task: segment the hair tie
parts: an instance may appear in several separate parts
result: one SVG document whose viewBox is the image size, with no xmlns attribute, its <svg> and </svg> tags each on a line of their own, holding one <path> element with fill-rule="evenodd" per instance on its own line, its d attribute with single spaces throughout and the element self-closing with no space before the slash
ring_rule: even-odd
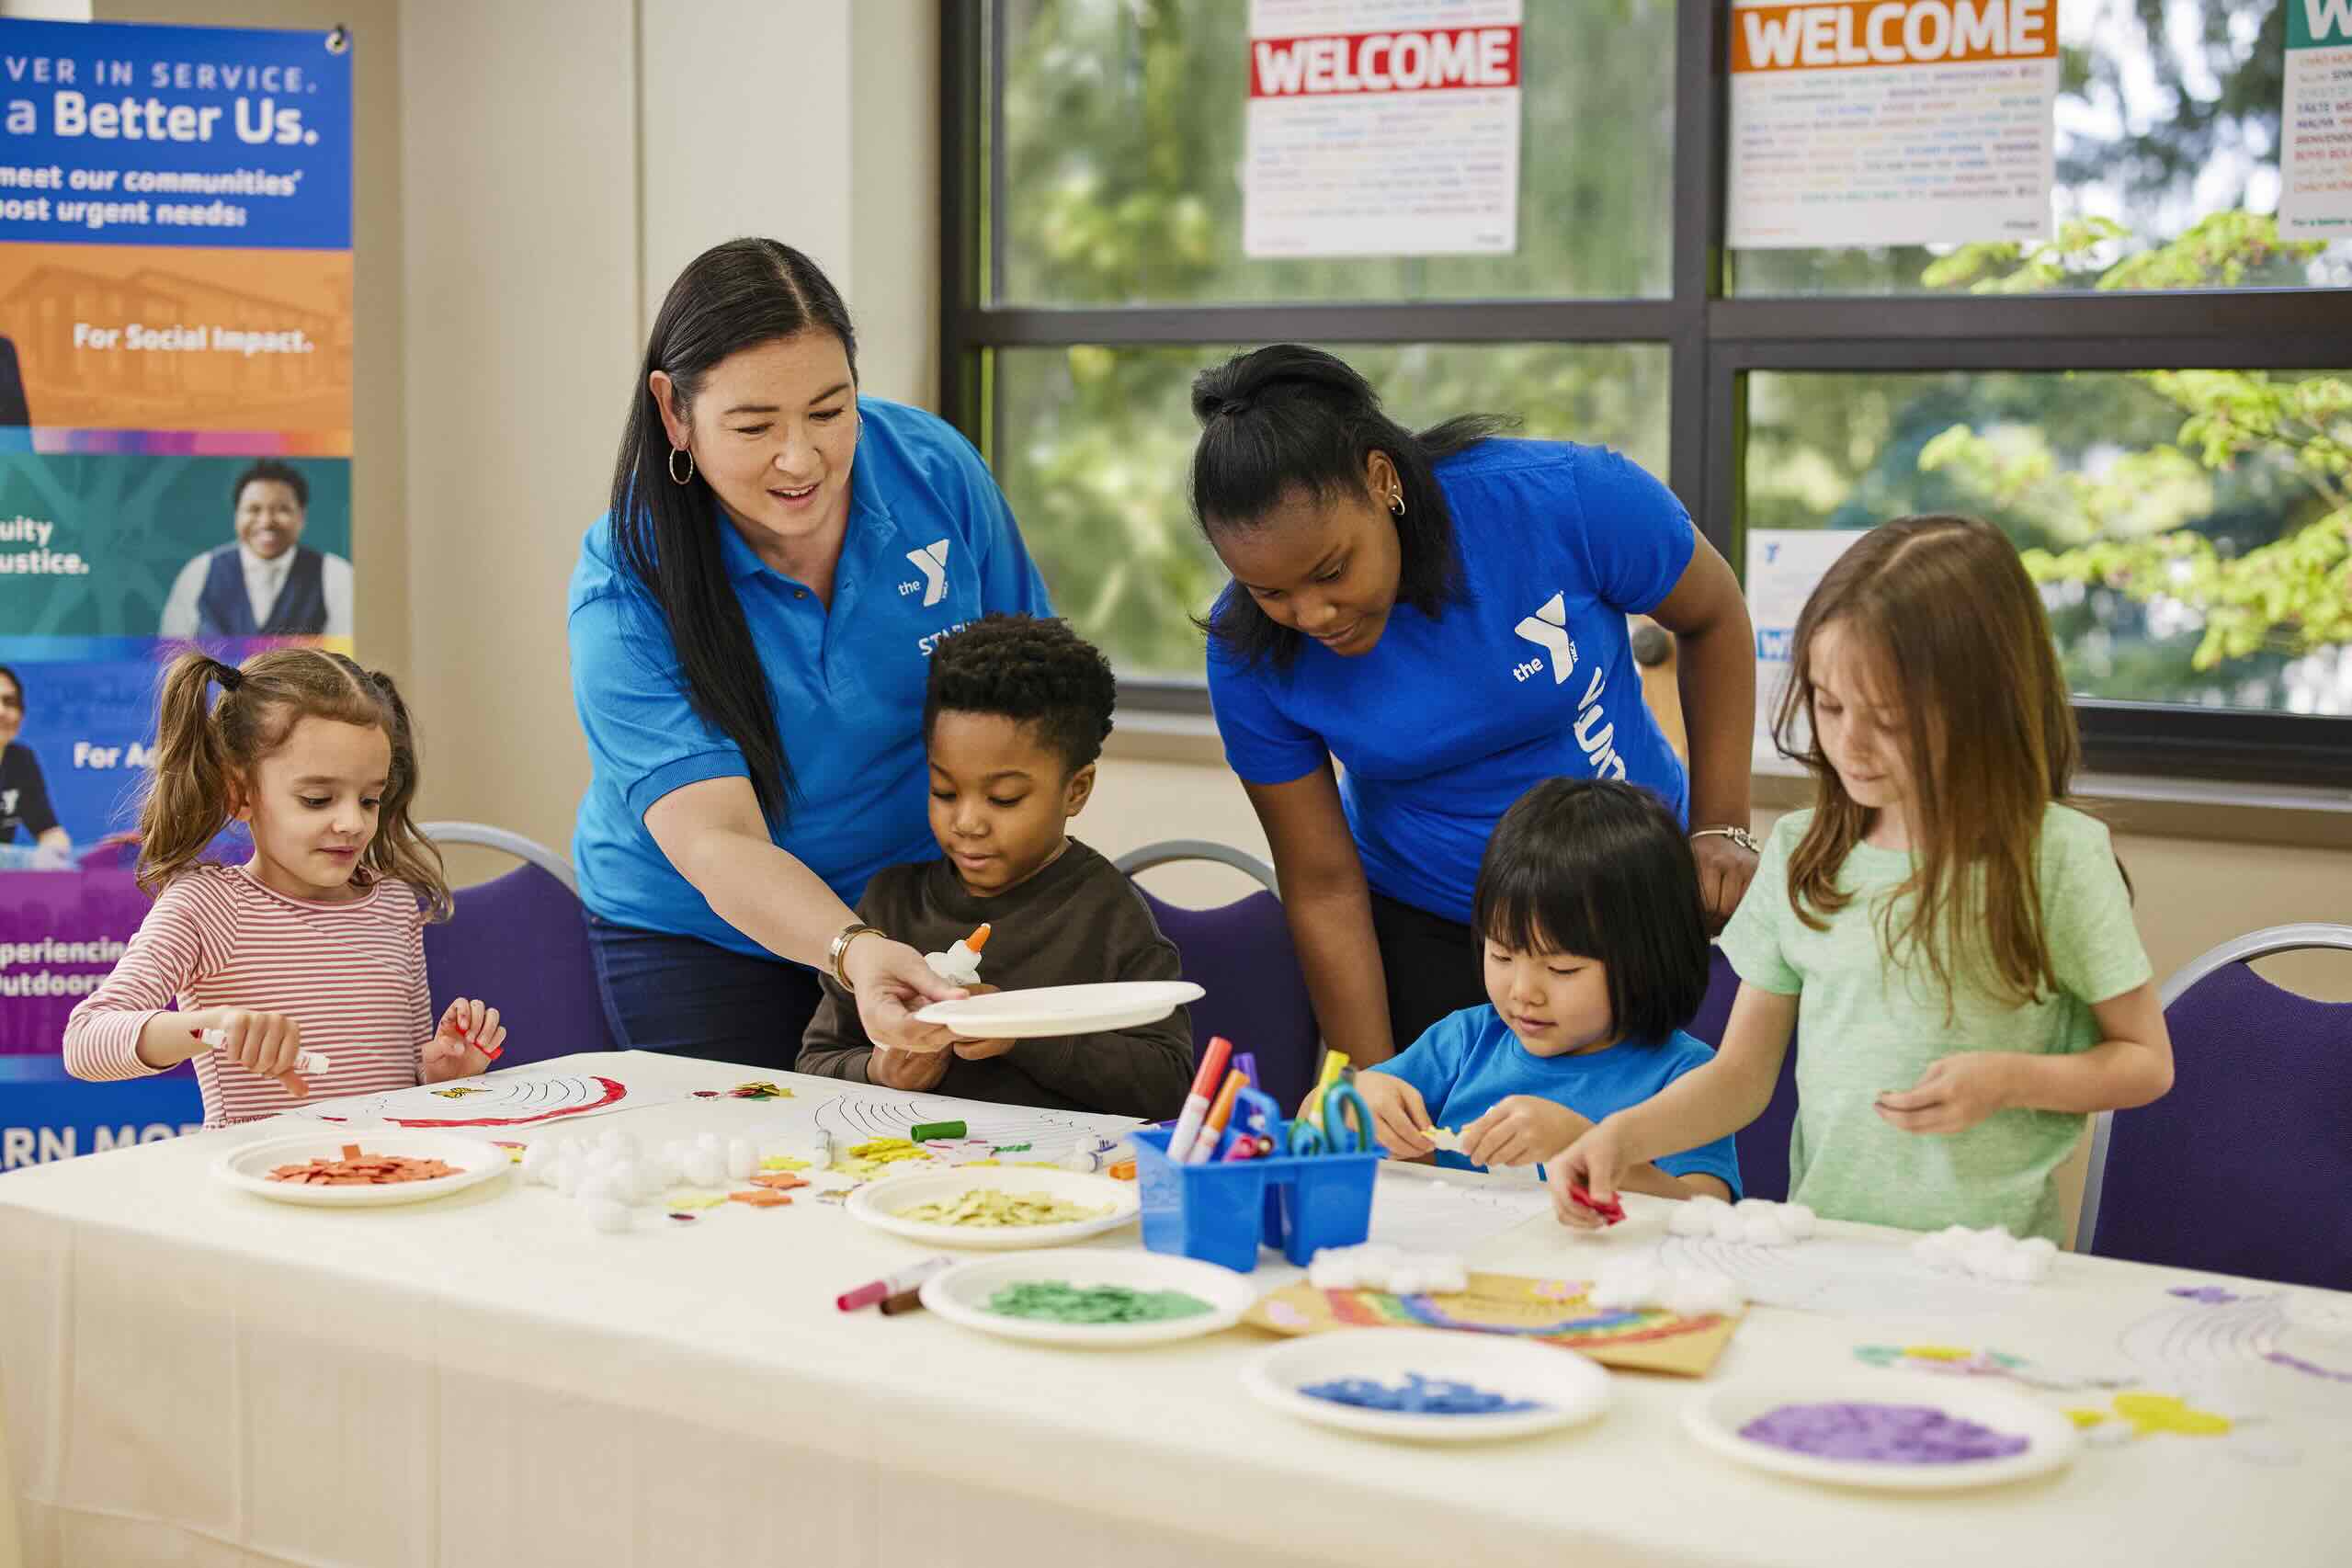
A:
<svg viewBox="0 0 2352 1568">
<path fill-rule="evenodd" d="M 214 677 L 224 691 L 234 692 L 240 687 L 244 677 L 241 670 L 216 659 L 213 663 Z"/>
</svg>

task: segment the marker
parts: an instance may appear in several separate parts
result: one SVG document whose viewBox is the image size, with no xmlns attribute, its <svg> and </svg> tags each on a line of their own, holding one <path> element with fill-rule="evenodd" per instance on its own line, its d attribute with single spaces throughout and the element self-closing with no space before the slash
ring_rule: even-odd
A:
<svg viewBox="0 0 2352 1568">
<path fill-rule="evenodd" d="M 949 1266 L 955 1260 L 944 1256 L 926 1259 L 892 1275 L 858 1287 L 836 1297 L 838 1311 L 850 1312 L 917 1290 L 925 1280 Z"/>
<path fill-rule="evenodd" d="M 1233 1048 L 1230 1040 L 1220 1035 L 1210 1040 L 1165 1150 L 1169 1161 L 1178 1164 L 1187 1163 L 1205 1118 L 1210 1109 L 1211 1095 L 1222 1079 Z"/>
<path fill-rule="evenodd" d="M 1236 1052 L 1232 1059 L 1232 1066 L 1244 1074 L 1249 1086 L 1256 1087 L 1259 1082 L 1254 1052 Z"/>
<path fill-rule="evenodd" d="M 1297 1119 L 1306 1119 L 1320 1128 L 1323 1097 L 1331 1085 L 1339 1079 L 1349 1060 L 1343 1051 L 1327 1050 L 1314 1085 L 1300 1108 Z"/>
<path fill-rule="evenodd" d="M 1234 1071 L 1228 1074 L 1209 1111 L 1199 1135 L 1187 1150 L 1186 1164 L 1202 1164 L 1210 1161 L 1229 1123 L 1235 1100 L 1246 1082 L 1240 1072 Z"/>
<path fill-rule="evenodd" d="M 884 1300 L 880 1305 L 880 1312 L 885 1316 L 893 1316 L 923 1309 L 919 1287 L 894 1294 Z"/>
<path fill-rule="evenodd" d="M 305 1074 L 323 1074 L 331 1071 L 330 1058 L 323 1052 L 303 1050 L 297 1054 L 296 1071 Z M 190 1030 L 191 1036 L 207 1046 L 224 1047 L 230 1042 L 227 1031 L 217 1028 L 198 1028 Z"/>
<path fill-rule="evenodd" d="M 915 1125 L 910 1128 L 908 1136 L 911 1142 L 919 1142 L 933 1141 L 960 1140 L 967 1137 L 968 1126 L 964 1120 L 956 1120 Z"/>
</svg>

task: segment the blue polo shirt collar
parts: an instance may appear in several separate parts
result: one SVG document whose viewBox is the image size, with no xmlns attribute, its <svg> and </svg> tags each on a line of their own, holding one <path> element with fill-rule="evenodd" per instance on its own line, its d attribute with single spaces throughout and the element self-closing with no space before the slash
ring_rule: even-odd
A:
<svg viewBox="0 0 2352 1568">
<path fill-rule="evenodd" d="M 868 553 L 870 543 L 887 541 L 899 532 L 894 515 L 884 499 L 875 494 L 867 462 L 860 460 L 853 466 L 850 515 L 844 544 L 843 558 Z M 731 581 L 737 582 L 765 573 L 796 587 L 805 585 L 775 571 L 756 556 L 714 496 L 711 505 L 712 520 L 720 534 L 723 563 Z"/>
</svg>

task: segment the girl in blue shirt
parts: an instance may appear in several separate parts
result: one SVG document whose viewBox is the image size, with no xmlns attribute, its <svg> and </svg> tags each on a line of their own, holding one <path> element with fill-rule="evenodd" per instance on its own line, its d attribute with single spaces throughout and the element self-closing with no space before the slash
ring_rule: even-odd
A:
<svg viewBox="0 0 2352 1568">
<path fill-rule="evenodd" d="M 1238 357 L 1196 381 L 1193 408 L 1204 426 L 1191 472 L 1195 513 L 1233 579 L 1208 619 L 1210 692 L 1226 753 L 1267 833 L 1322 1033 L 1362 1065 L 1381 1062 L 1439 1017 L 1481 999 L 1479 945 L 1469 923 L 1479 858 L 1506 808 L 1550 777 L 1625 779 L 1648 788 L 1689 824 L 1710 920 L 1728 918 L 1756 864 L 1747 830 L 1755 669 L 1752 632 L 1736 579 L 1665 486 L 1615 452 L 1574 444 L 1494 438 L 1506 421 L 1467 415 L 1416 435 L 1387 417 L 1363 378 L 1321 350 L 1284 344 Z M 1644 613 L 1676 634 L 1693 767 L 1687 774 L 1643 701 L 1626 621 Z"/>
<path fill-rule="evenodd" d="M 819 999 L 818 966 L 854 993 L 868 1037 L 885 1049 L 944 1050 L 947 1032 L 913 1023 L 911 1006 L 963 994 L 942 984 L 914 949 L 858 921 L 852 908 L 869 877 L 890 864 L 933 858 L 921 719 L 930 652 L 950 631 L 992 611 L 1051 615 L 1044 588 L 1001 494 L 969 442 L 928 413 L 857 394 L 854 332 L 839 292 L 806 256 L 771 240 L 740 239 L 714 247 L 688 266 L 670 290 L 652 330 L 612 482 L 610 512 L 585 538 L 568 602 L 574 694 L 594 768 L 574 846 L 608 1019 L 622 1044 L 789 1070 Z"/>
<path fill-rule="evenodd" d="M 1482 935 L 1482 980 L 1489 1003 L 1442 1018 L 1400 1056 L 1353 1081 L 1373 1113 L 1381 1141 L 1399 1157 L 1426 1156 L 1435 1147 L 1428 1130 L 1447 1126 L 1459 1133 L 1461 1153 L 1438 1152 L 1438 1163 L 1470 1166 L 1536 1165 L 1551 1159 L 1606 1116 L 1649 1099 L 1714 1054 L 1679 1028 L 1698 1008 L 1708 984 L 1709 949 L 1694 859 L 1677 822 L 1648 790 L 1616 781 L 1556 779 L 1535 788 L 1504 816 L 1484 856 L 1476 889 L 1475 927 Z M 1660 1196 L 1738 1198 L 1740 1179 L 1730 1135 L 1629 1172 L 1619 1186 Z"/>
</svg>

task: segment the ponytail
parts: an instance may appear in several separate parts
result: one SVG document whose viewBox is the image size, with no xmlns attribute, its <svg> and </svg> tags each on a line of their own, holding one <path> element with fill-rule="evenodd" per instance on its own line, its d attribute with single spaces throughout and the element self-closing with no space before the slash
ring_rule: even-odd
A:
<svg viewBox="0 0 2352 1568">
<path fill-rule="evenodd" d="M 195 864 L 204 849 L 231 820 L 233 790 L 240 787 L 210 706 L 210 687 L 217 679 L 226 692 L 234 692 L 244 680 L 240 670 L 205 654 L 191 652 L 178 656 L 166 670 L 161 685 L 156 737 L 149 782 L 139 818 L 138 884 L 152 896 Z"/>
<path fill-rule="evenodd" d="M 1516 426 L 1516 419 L 1492 415 L 1461 415 L 1416 435 L 1383 414 L 1378 394 L 1358 372 L 1335 357 L 1311 347 L 1283 343 L 1240 355 L 1202 373 L 1193 384 L 1191 409 L 1203 426 L 1191 469 L 1191 504 L 1208 539 L 1263 526 L 1267 514 L 1296 490 L 1323 500 L 1335 495 L 1367 498 L 1364 471 L 1372 452 L 1385 452 L 1397 473 L 1404 510 L 1395 518 L 1400 548 L 1399 600 L 1432 617 L 1468 597 L 1450 512 L 1434 471 L 1437 462 Z M 1229 589 L 1202 624 L 1209 636 L 1246 665 L 1268 658 L 1279 668 L 1290 665 L 1301 645 L 1301 635 L 1272 621 L 1245 593 Z"/>
</svg>

